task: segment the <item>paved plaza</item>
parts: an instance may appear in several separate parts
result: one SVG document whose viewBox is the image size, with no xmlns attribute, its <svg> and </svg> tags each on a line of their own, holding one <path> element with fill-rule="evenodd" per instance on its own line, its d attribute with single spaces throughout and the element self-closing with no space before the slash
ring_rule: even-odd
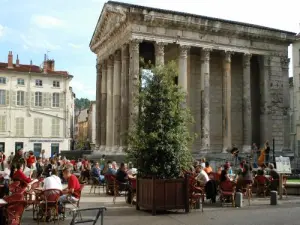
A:
<svg viewBox="0 0 300 225">
<path fill-rule="evenodd" d="M 200 225 L 198 224 L 207 225 L 282 225 L 298 225 L 299 223 L 300 197 L 294 196 L 288 196 L 288 198 L 284 198 L 277 206 L 270 206 L 268 198 L 255 198 L 251 203 L 249 207 L 246 200 L 243 208 L 221 207 L 219 203 L 212 205 L 208 204 L 204 205 L 204 212 L 194 210 L 188 214 L 184 214 L 183 211 L 174 212 L 167 214 L 158 214 L 157 216 L 153 216 L 149 213 L 144 211 L 136 211 L 135 206 L 132 206 L 125 204 L 125 197 L 118 197 L 115 206 L 112 202 L 112 196 L 107 196 L 103 193 L 99 194 L 89 194 L 89 190 L 90 186 L 86 186 L 84 190 L 83 196 L 81 200 L 81 208 L 87 208 L 103 206 L 107 207 L 107 211 L 105 212 L 104 225 Z M 24 214 L 22 221 L 22 225 L 31 225 L 36 223 L 36 221 L 32 220 L 32 212 L 29 208 Z M 70 224 L 70 217 L 68 214 L 66 221 L 60 221 L 60 225 Z M 48 223 L 53 225 L 53 222 Z M 99 220 L 97 224 L 100 224 Z"/>
</svg>

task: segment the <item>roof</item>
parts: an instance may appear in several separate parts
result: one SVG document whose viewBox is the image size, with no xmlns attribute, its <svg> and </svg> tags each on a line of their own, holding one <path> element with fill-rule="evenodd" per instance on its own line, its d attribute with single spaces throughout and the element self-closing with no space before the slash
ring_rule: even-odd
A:
<svg viewBox="0 0 300 225">
<path fill-rule="evenodd" d="M 44 74 L 43 69 L 36 65 L 20 64 L 18 65 L 20 66 L 16 66 L 16 64 L 13 64 L 13 68 L 8 68 L 8 63 L 6 63 L 0 62 L 0 72 L 3 71 L 7 71 L 22 72 L 24 73 L 28 72 L 35 73 L 39 73 Z M 68 76 L 70 74 L 66 71 L 50 71 L 48 70 L 47 72 L 48 74 L 52 74 Z"/>
<path fill-rule="evenodd" d="M 109 1 L 105 4 L 118 5 L 123 6 L 127 8 L 131 7 L 134 8 L 138 8 L 143 10 L 154 11 L 164 13 L 173 14 L 190 17 L 196 17 L 196 18 L 212 20 L 220 22 L 224 22 L 238 25 L 251 27 L 255 28 L 264 29 L 277 32 L 282 32 L 286 33 L 290 35 L 296 35 L 296 33 L 268 27 L 253 24 L 249 23 L 238 22 L 236 21 L 222 19 L 213 17 L 209 17 L 195 14 L 187 13 L 176 11 L 162 9 L 158 8 L 154 8 L 145 6 L 138 5 L 126 3 L 115 1 Z M 100 14 L 99 21 L 101 17 L 101 15 Z"/>
</svg>

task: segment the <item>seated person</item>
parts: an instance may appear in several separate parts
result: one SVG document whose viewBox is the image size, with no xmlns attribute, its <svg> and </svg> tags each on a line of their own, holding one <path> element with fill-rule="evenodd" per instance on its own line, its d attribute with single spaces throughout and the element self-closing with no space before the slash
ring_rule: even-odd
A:
<svg viewBox="0 0 300 225">
<path fill-rule="evenodd" d="M 31 178 L 26 176 L 23 172 L 23 167 L 19 164 L 17 164 L 16 167 L 17 170 L 14 172 L 13 176 L 13 180 L 16 180 L 21 182 L 21 186 L 24 187 L 29 186 L 27 185 L 31 184 L 32 180 Z"/>
<path fill-rule="evenodd" d="M 196 170 L 196 171 L 198 174 L 196 178 L 197 182 L 201 185 L 199 186 L 205 186 L 205 185 L 209 180 L 209 178 L 207 174 L 203 169 L 202 165 L 199 165 Z"/>
<path fill-rule="evenodd" d="M 80 193 L 81 187 L 78 178 L 74 175 L 71 172 L 69 168 L 65 168 L 63 171 L 63 176 L 66 181 L 67 179 L 68 185 L 68 187 L 67 188 L 63 190 L 63 194 L 59 199 L 60 206 L 61 206 L 65 203 L 74 203 L 78 201 L 80 197 Z M 61 209 L 60 212 L 62 212 Z"/>
<path fill-rule="evenodd" d="M 51 175 L 44 180 L 44 187 L 43 185 L 44 190 L 55 189 L 62 190 L 62 187 L 61 180 L 57 175 L 58 173 L 56 169 L 52 169 L 51 174 Z"/>
<path fill-rule="evenodd" d="M 121 163 L 119 168 L 116 174 L 116 180 L 120 183 L 119 186 L 120 190 L 125 190 L 127 188 L 128 184 L 128 175 L 125 171 L 126 167 L 125 169 L 125 164 L 123 163 Z"/>
<path fill-rule="evenodd" d="M 230 181 L 230 179 L 228 173 L 228 168 L 227 170 L 226 168 L 222 170 L 221 173 L 220 178 L 220 182 Z"/>
<path fill-rule="evenodd" d="M 272 190 L 277 190 L 279 186 L 279 177 L 280 177 L 278 173 L 275 169 L 273 164 L 271 163 L 269 163 L 269 174 L 271 179 L 270 188 Z"/>
<path fill-rule="evenodd" d="M 212 173 L 213 171 L 209 163 L 210 162 L 205 162 L 205 166 L 204 171 L 208 174 Z"/>
<path fill-rule="evenodd" d="M 118 170 L 114 169 L 112 163 L 109 163 L 108 166 L 108 168 L 105 174 L 106 175 L 116 175 L 117 171 Z"/>
<path fill-rule="evenodd" d="M 101 175 L 101 170 L 98 162 L 96 162 L 91 171 L 91 175 L 99 180 L 99 182 L 102 182 L 103 183 L 105 179 L 103 175 Z"/>
</svg>

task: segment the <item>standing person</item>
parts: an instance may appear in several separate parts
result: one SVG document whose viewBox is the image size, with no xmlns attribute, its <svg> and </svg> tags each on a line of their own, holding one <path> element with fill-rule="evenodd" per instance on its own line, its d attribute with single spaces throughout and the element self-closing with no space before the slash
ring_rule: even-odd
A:
<svg viewBox="0 0 300 225">
<path fill-rule="evenodd" d="M 44 148 L 41 152 L 41 158 L 44 163 L 45 158 L 46 159 L 45 155 L 45 151 Z"/>
<path fill-rule="evenodd" d="M 237 147 L 235 146 L 237 145 L 233 145 L 233 147 L 231 151 L 231 153 L 234 159 L 235 166 L 237 166 L 238 162 L 238 157 L 239 151 Z"/>
<path fill-rule="evenodd" d="M 11 172 L 10 177 L 13 177 L 13 175 L 18 164 L 19 165 L 22 167 L 25 167 L 25 159 L 23 157 L 23 150 L 22 148 L 18 150 L 17 154 L 13 157 L 11 165 Z"/>
<path fill-rule="evenodd" d="M 269 143 L 267 140 L 265 143 L 265 163 L 268 164 L 269 164 L 269 160 L 270 148 Z"/>
<path fill-rule="evenodd" d="M 257 164 L 257 160 L 259 156 L 259 151 L 257 146 L 256 143 L 253 143 L 252 148 L 252 155 L 253 161 L 256 165 Z"/>
<path fill-rule="evenodd" d="M 33 151 L 29 151 L 28 156 L 26 160 L 26 164 L 28 168 L 32 168 L 36 162 L 36 159 L 33 153 Z"/>
<path fill-rule="evenodd" d="M 11 154 L 8 158 L 7 162 L 10 163 L 12 162 L 14 155 L 14 153 L 12 151 Z"/>
<path fill-rule="evenodd" d="M 103 170 L 105 166 L 106 162 L 105 164 L 105 155 L 103 154 L 100 160 L 100 169 Z"/>
</svg>

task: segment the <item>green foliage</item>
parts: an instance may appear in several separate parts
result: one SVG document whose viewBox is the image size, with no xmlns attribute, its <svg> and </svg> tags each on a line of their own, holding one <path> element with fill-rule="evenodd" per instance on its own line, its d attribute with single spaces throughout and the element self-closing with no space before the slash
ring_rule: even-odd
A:
<svg viewBox="0 0 300 225">
<path fill-rule="evenodd" d="M 90 100 L 86 98 L 79 98 L 81 99 L 76 98 L 75 101 L 75 108 L 79 110 L 83 110 L 84 109 L 89 108 L 90 104 Z"/>
<path fill-rule="evenodd" d="M 139 176 L 144 177 L 152 177 L 169 179 L 179 177 L 182 170 L 188 168 L 192 160 L 189 148 L 189 144 L 192 139 L 188 128 L 192 120 L 191 114 L 185 106 L 185 102 L 186 96 L 174 82 L 178 74 L 177 67 L 175 62 L 171 62 L 166 65 L 157 67 L 152 69 L 152 73 L 143 71 L 142 76 L 142 83 L 140 93 L 138 97 L 140 112 L 135 126 L 129 136 L 129 144 L 128 157 L 132 162 L 136 162 Z"/>
</svg>

